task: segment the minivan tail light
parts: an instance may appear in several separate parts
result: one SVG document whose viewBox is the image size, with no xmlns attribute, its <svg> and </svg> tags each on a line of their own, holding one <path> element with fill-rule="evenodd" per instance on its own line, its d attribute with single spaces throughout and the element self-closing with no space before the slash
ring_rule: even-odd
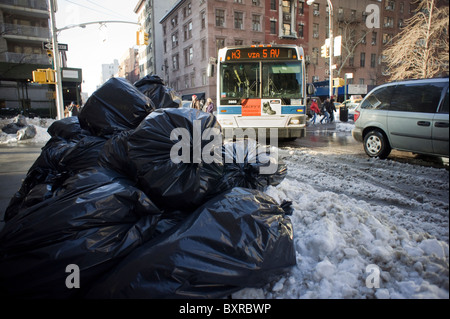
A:
<svg viewBox="0 0 450 319">
<path fill-rule="evenodd" d="M 356 122 L 360 115 L 360 112 L 357 110 L 355 110 L 354 117 L 354 122 Z"/>
</svg>

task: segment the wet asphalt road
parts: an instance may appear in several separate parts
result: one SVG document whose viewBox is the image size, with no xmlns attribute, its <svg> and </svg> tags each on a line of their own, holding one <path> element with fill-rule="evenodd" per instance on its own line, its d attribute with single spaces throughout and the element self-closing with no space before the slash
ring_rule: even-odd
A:
<svg viewBox="0 0 450 319">
<path fill-rule="evenodd" d="M 19 144 L 15 145 L 0 145 L 0 221 L 3 220 L 4 212 L 7 207 L 12 196 L 19 190 L 26 175 L 29 169 L 41 153 L 41 148 L 45 145 L 33 144 Z M 351 155 L 362 158 L 367 158 L 363 148 L 362 144 L 355 141 L 349 131 L 342 132 L 336 131 L 336 123 L 312 126 L 307 128 L 307 137 L 289 142 L 280 142 L 278 146 L 282 148 L 309 149 L 322 154 L 344 154 Z M 443 159 L 417 155 L 406 152 L 393 151 L 387 159 L 414 165 L 432 166 L 432 167 L 449 169 L 449 163 L 448 158 Z"/>
</svg>

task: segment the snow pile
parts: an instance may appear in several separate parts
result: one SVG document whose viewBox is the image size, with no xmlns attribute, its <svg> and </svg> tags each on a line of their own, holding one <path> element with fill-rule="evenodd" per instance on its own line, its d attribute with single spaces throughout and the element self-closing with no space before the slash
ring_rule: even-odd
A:
<svg viewBox="0 0 450 319">
<path fill-rule="evenodd" d="M 449 298 L 448 192 L 449 188 L 448 170 L 419 167 L 394 162 L 363 158 L 319 154 L 309 151 L 282 149 L 280 153 L 288 165 L 288 177 L 279 185 L 268 189 L 267 193 L 278 201 L 285 199 L 293 201 L 294 212 L 291 218 L 294 226 L 294 239 L 296 250 L 297 264 L 289 273 L 263 289 L 246 289 L 234 294 L 233 298 L 321 298 Z M 429 194 L 417 194 L 414 188 L 423 189 L 423 185 L 429 186 Z"/>
<path fill-rule="evenodd" d="M 55 119 L 43 118 L 25 118 L 27 124 L 31 126 L 32 125 L 36 130 L 36 134 L 33 138 L 29 139 L 20 140 L 20 136 L 17 134 L 8 134 L 0 130 L 0 144 L 9 144 L 7 145 L 18 143 L 22 144 L 27 143 L 41 144 L 45 144 L 50 138 L 50 136 L 47 132 L 48 127 L 55 121 Z M 2 128 L 9 124 L 13 122 L 13 119 L 7 118 L 5 119 L 0 119 L 0 128 Z"/>
</svg>

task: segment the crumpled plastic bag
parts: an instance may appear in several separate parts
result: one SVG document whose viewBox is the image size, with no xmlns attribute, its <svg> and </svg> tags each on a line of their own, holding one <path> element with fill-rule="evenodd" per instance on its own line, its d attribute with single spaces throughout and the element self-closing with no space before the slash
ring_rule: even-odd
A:
<svg viewBox="0 0 450 319">
<path fill-rule="evenodd" d="M 67 179 L 55 196 L 20 212 L 6 223 L 0 235 L 0 296 L 19 298 L 58 298 L 81 297 L 101 275 L 112 269 L 120 260 L 151 238 L 161 212 L 142 191 L 136 188 L 133 182 L 112 171 L 101 168 L 82 172 Z M 65 283 L 67 278 L 66 267 L 73 264 L 78 265 L 80 272 L 80 289 L 68 289 Z"/>
<path fill-rule="evenodd" d="M 181 98 L 176 93 L 176 91 L 164 85 L 163 80 L 159 76 L 155 75 L 147 75 L 134 83 L 134 85 L 138 90 L 151 99 L 157 109 L 164 108 L 179 108 L 181 105 Z"/>
<path fill-rule="evenodd" d="M 293 229 L 291 221 L 287 215 L 292 212 L 289 201 L 280 205 L 269 196 L 259 191 L 242 188 L 234 188 L 212 199 L 200 207 L 175 227 L 137 248 L 93 286 L 85 297 L 90 298 L 222 298 L 245 287 L 262 287 L 290 267 L 296 264 L 293 242 Z"/>
<path fill-rule="evenodd" d="M 154 103 L 127 80 L 123 78 L 111 78 L 91 95 L 81 110 L 78 116 L 81 128 L 87 130 L 93 135 L 97 136 L 110 137 L 117 133 L 131 129 L 136 128 L 145 117 L 155 109 Z"/>
<path fill-rule="evenodd" d="M 263 145 L 258 143 L 254 140 L 250 139 L 242 140 L 240 140 L 223 144 L 224 172 L 222 179 L 222 188 L 230 189 L 234 187 L 245 187 L 264 191 L 269 186 L 275 186 L 281 183 L 287 174 L 287 168 L 285 163 L 277 157 L 278 153 Z"/>
</svg>

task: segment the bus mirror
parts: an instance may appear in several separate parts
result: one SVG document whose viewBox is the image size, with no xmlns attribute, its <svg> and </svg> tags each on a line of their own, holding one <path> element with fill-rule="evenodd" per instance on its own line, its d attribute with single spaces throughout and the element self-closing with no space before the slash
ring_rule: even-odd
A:
<svg viewBox="0 0 450 319">
<path fill-rule="evenodd" d="M 207 76 L 210 77 L 214 77 L 214 69 L 215 65 L 212 63 L 208 63 L 207 72 Z"/>
<path fill-rule="evenodd" d="M 308 85 L 307 83 L 307 94 L 310 95 L 315 95 L 316 90 L 314 86 L 314 85 L 309 83 Z"/>
</svg>

